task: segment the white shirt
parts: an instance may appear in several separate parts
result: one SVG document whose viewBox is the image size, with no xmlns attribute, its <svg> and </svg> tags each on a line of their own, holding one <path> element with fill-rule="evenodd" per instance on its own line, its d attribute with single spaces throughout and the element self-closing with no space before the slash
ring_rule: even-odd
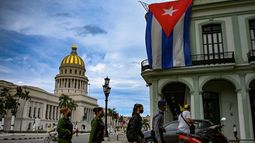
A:
<svg viewBox="0 0 255 143">
<path fill-rule="evenodd" d="M 187 124 L 183 119 L 184 117 L 186 119 L 187 118 L 191 118 L 191 115 L 189 111 L 186 110 L 182 112 L 178 117 L 178 123 L 179 121 L 178 129 L 183 132 L 189 134 L 190 134 L 190 130 L 188 125 Z M 183 118 L 181 116 L 182 113 Z"/>
</svg>

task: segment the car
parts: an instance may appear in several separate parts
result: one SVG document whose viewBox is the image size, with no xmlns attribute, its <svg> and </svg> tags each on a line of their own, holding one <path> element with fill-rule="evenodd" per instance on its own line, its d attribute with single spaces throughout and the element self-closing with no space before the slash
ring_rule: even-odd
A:
<svg viewBox="0 0 255 143">
<path fill-rule="evenodd" d="M 178 123 L 179 124 L 177 120 L 170 122 L 164 125 L 164 127 L 166 131 L 163 136 L 166 142 L 167 143 L 179 143 L 178 136 L 176 133 L 178 127 Z M 195 133 L 199 132 L 210 127 L 211 126 L 213 126 L 213 124 L 212 122 L 208 120 L 194 119 L 193 119 L 195 127 Z M 154 143 L 152 138 L 151 135 L 151 131 L 147 131 L 143 132 L 145 140 L 145 143 Z"/>
</svg>

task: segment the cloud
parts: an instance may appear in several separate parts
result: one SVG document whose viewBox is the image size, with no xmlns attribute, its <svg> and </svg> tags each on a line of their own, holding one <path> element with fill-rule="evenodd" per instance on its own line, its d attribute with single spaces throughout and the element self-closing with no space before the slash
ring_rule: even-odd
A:
<svg viewBox="0 0 255 143">
<path fill-rule="evenodd" d="M 13 71 L 14 70 L 12 70 L 8 67 L 0 65 L 0 75 L 2 73 L 7 74 Z"/>
<path fill-rule="evenodd" d="M 89 68 L 88 69 L 92 72 L 101 73 L 105 71 L 106 69 L 106 65 L 101 63 L 98 63 L 98 64 L 92 67 L 93 66 L 89 66 Z"/>
<path fill-rule="evenodd" d="M 93 0 L 75 0 L 71 1 L 67 0 L 60 1 L 30 0 L 13 0 L 11 1 L 0 1 L 0 79 L 4 79 L 16 83 L 21 82 L 25 84 L 41 88 L 50 92 L 54 92 L 54 78 L 58 72 L 61 60 L 71 52 L 71 46 L 74 42 L 78 47 L 78 54 L 84 59 L 86 68 L 86 76 L 88 77 L 90 85 L 90 96 L 98 98 L 98 105 L 104 106 L 104 97 L 102 87 L 106 75 L 111 78 L 110 85 L 112 89 L 109 102 L 109 107 L 116 107 L 120 113 L 130 115 L 132 111 L 132 107 L 134 103 L 141 102 L 149 111 L 149 101 L 148 90 L 145 85 L 145 83 L 140 74 L 140 62 L 146 58 L 146 53 L 144 41 L 144 37 L 145 21 L 144 16 L 145 12 L 142 6 L 136 1 L 126 1 L 116 2 L 115 0 L 103 1 L 98 2 Z"/>
<path fill-rule="evenodd" d="M 57 13 L 53 16 L 64 18 L 68 18 L 72 17 L 70 13 Z"/>
<path fill-rule="evenodd" d="M 71 30 L 74 30 L 78 35 L 82 37 L 86 37 L 87 35 L 91 35 L 106 34 L 107 32 L 105 30 L 100 27 L 96 25 L 84 25 L 86 26 L 79 27 L 71 28 Z"/>
</svg>

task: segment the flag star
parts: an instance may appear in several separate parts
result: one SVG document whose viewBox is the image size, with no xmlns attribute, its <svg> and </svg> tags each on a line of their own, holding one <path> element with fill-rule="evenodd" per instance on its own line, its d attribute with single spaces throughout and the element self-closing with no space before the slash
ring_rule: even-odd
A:
<svg viewBox="0 0 255 143">
<path fill-rule="evenodd" d="M 162 15 L 168 15 L 172 16 L 174 12 L 178 11 L 178 9 L 173 9 L 173 6 L 168 9 L 162 9 L 166 12 Z"/>
</svg>

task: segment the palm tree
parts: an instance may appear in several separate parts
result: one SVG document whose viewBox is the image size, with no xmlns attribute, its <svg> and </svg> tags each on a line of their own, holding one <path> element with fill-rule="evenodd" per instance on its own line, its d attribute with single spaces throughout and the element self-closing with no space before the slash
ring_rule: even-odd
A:
<svg viewBox="0 0 255 143">
<path fill-rule="evenodd" d="M 72 110 L 76 110 L 76 108 L 78 105 L 73 99 L 68 96 L 64 94 L 62 94 L 59 98 L 59 107 L 61 108 L 65 108 L 66 107 Z"/>
<path fill-rule="evenodd" d="M 23 93 L 23 89 L 19 86 L 17 86 L 16 91 L 17 92 L 13 95 L 12 96 L 9 92 L 9 89 L 6 88 L 2 89 L 1 95 L 1 99 L 3 102 L 1 106 L 4 108 L 0 110 L 0 114 L 1 114 L 3 119 L 2 120 L 2 125 L 4 125 L 4 114 L 5 116 L 7 112 L 5 111 L 10 110 L 11 110 L 12 115 L 11 122 L 11 131 L 13 131 L 15 121 L 15 117 L 18 110 L 19 104 L 20 106 L 19 100 L 20 98 L 24 100 L 29 100 L 32 98 L 29 95 L 29 91 L 24 91 Z M 15 98 L 16 97 L 18 98 Z"/>
<path fill-rule="evenodd" d="M 112 126 L 112 120 L 114 120 L 114 115 L 117 113 L 116 108 L 111 108 L 113 109 L 109 108 L 108 111 L 108 116 L 110 116 L 110 123 Z"/>
<path fill-rule="evenodd" d="M 3 88 L 2 90 L 1 88 L 0 99 L 0 114 L 2 119 L 1 121 L 1 125 L 2 129 L 1 127 L 2 131 L 4 128 L 4 118 L 7 113 L 6 102 L 6 97 L 10 95 L 9 90 L 7 88 Z"/>
<path fill-rule="evenodd" d="M 149 120 L 147 119 L 143 119 L 142 121 L 142 125 L 145 130 L 148 130 L 150 127 Z"/>
</svg>

